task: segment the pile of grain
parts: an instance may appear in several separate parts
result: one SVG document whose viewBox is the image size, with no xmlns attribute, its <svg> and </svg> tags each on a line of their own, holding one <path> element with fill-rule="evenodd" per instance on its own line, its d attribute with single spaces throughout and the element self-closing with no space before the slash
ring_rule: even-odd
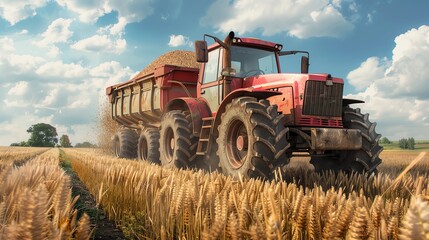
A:
<svg viewBox="0 0 429 240">
<path fill-rule="evenodd" d="M 190 51 L 178 50 L 168 52 L 160 56 L 151 63 L 132 79 L 136 79 L 142 76 L 144 76 L 154 71 L 155 69 L 164 65 L 172 65 L 184 67 L 197 68 L 199 67 L 198 63 L 196 62 L 195 53 Z M 98 122 L 97 127 L 98 135 L 98 146 L 106 150 L 111 150 L 111 138 L 118 129 L 119 125 L 111 119 L 111 106 L 108 102 L 108 98 L 106 96 L 106 103 L 101 104 L 98 116 Z"/>
<path fill-rule="evenodd" d="M 162 55 L 155 60 L 151 63 L 132 79 L 136 79 L 146 75 L 152 72 L 157 68 L 164 65 L 172 65 L 184 67 L 197 68 L 199 67 L 198 63 L 196 62 L 195 53 L 190 51 L 179 50 L 175 50 L 175 51 L 168 52 Z"/>
</svg>

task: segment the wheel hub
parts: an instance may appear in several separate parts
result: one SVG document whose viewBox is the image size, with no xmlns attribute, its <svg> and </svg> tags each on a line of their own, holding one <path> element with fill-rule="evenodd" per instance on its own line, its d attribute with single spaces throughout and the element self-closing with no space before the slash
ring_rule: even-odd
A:
<svg viewBox="0 0 429 240">
<path fill-rule="evenodd" d="M 247 136 L 245 136 L 241 135 L 237 137 L 236 142 L 236 146 L 239 151 L 242 151 L 247 149 L 248 141 L 248 140 Z"/>
<path fill-rule="evenodd" d="M 173 136 L 170 140 L 170 149 L 173 150 L 174 150 L 175 146 L 175 140 Z"/>
<path fill-rule="evenodd" d="M 243 122 L 239 119 L 234 119 L 230 124 L 227 135 L 227 143 L 226 147 L 227 157 L 229 163 L 232 168 L 237 169 L 241 167 L 245 163 L 248 150 L 248 134 L 245 126 Z"/>
</svg>

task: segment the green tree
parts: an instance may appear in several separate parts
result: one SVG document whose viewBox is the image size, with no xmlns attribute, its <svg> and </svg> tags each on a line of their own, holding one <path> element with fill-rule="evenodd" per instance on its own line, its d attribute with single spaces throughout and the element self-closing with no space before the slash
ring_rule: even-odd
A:
<svg viewBox="0 0 429 240">
<path fill-rule="evenodd" d="M 63 147 L 70 147 L 72 146 L 69 138 L 68 135 L 62 135 L 60 139 L 60 146 Z"/>
<path fill-rule="evenodd" d="M 42 123 L 38 123 L 31 126 L 27 131 L 30 135 L 31 133 L 30 138 L 27 142 L 28 146 L 39 147 L 54 147 L 55 145 L 58 141 L 57 135 L 56 128 L 52 126 L 49 124 Z"/>
<path fill-rule="evenodd" d="M 384 137 L 380 139 L 380 144 L 391 144 L 391 141 L 386 137 Z"/>
<path fill-rule="evenodd" d="M 412 136 L 411 138 L 408 138 L 407 141 L 408 145 L 408 149 L 414 150 L 415 148 L 415 140 Z"/>
<path fill-rule="evenodd" d="M 399 140 L 399 147 L 402 149 L 408 149 L 408 143 L 407 139 L 403 138 Z"/>
<path fill-rule="evenodd" d="M 97 147 L 96 145 L 89 142 L 85 142 L 81 143 L 78 143 L 74 146 L 77 148 L 93 148 Z"/>
</svg>

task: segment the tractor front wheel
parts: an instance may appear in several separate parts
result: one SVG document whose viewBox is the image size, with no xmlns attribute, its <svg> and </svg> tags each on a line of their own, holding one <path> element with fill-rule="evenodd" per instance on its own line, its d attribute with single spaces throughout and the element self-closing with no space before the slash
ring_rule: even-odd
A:
<svg viewBox="0 0 429 240">
<path fill-rule="evenodd" d="M 133 129 L 124 128 L 115 133 L 115 134 L 113 138 L 113 145 L 114 153 L 116 157 L 132 159 L 137 157 L 137 143 L 138 137 L 136 131 L 132 130 Z"/>
<path fill-rule="evenodd" d="M 372 173 L 377 173 L 377 166 L 382 163 L 379 155 L 383 149 L 378 142 L 381 136 L 375 132 L 376 123 L 369 122 L 368 114 L 362 114 L 359 108 L 354 109 L 347 107 L 343 111 L 343 126 L 348 129 L 359 129 L 362 134 L 362 145 L 361 149 L 355 150 L 347 150 L 327 152 L 327 154 L 331 154 L 332 156 L 327 157 L 312 156 L 310 162 L 314 167 L 316 172 L 321 172 L 329 170 L 338 171 L 343 171 L 349 173 L 355 172 L 371 174 Z"/>
<path fill-rule="evenodd" d="M 236 177 L 240 175 L 246 178 L 256 177 L 260 177 L 264 179 L 272 179 L 274 175 L 274 171 L 282 165 L 287 164 L 289 159 L 285 153 L 289 145 L 286 140 L 286 136 L 288 129 L 284 127 L 282 120 L 284 116 L 277 113 L 277 106 L 270 106 L 267 100 L 258 101 L 252 97 L 241 97 L 234 100 L 226 106 L 226 110 L 221 117 L 221 122 L 218 128 L 219 134 L 217 141 L 218 149 L 217 153 L 220 161 L 219 165 L 224 174 Z"/>
</svg>

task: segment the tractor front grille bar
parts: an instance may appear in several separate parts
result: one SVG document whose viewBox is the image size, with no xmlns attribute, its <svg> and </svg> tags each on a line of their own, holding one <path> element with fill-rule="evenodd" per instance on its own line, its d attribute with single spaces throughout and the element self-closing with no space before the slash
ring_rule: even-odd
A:
<svg viewBox="0 0 429 240">
<path fill-rule="evenodd" d="M 331 117 L 341 117 L 342 111 L 342 106 L 343 84 L 335 83 L 332 85 L 326 85 L 326 82 L 322 81 L 307 81 L 304 96 L 303 111 L 303 115 L 311 115 Z"/>
</svg>

